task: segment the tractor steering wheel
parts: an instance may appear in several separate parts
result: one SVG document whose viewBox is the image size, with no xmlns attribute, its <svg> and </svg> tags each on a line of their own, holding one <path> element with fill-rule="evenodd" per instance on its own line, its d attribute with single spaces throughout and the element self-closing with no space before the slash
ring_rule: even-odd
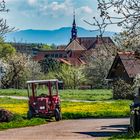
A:
<svg viewBox="0 0 140 140">
<path fill-rule="evenodd" d="M 38 96 L 40 97 L 46 97 L 47 95 L 43 93 Z"/>
</svg>

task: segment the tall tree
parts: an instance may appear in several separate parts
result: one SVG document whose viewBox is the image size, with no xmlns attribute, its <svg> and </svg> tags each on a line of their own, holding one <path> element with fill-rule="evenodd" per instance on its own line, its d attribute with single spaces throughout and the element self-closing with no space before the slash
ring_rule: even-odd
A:
<svg viewBox="0 0 140 140">
<path fill-rule="evenodd" d="M 67 88 L 71 88 L 75 89 L 79 87 L 82 83 L 86 81 L 85 76 L 83 71 L 83 67 L 74 67 L 63 64 L 60 68 L 59 71 L 57 71 L 49 72 L 47 75 L 48 78 L 56 78 L 63 81 L 64 83 L 64 87 Z"/>
<path fill-rule="evenodd" d="M 8 57 L 13 55 L 13 53 L 14 55 L 16 51 L 14 47 L 13 48 L 11 44 L 6 44 L 2 41 L 0 44 L 0 59 L 3 59 L 4 57 L 4 59 Z"/>
<path fill-rule="evenodd" d="M 102 36 L 107 26 L 112 25 L 110 24 L 115 25 L 115 24 L 123 29 L 123 31 L 125 34 L 125 39 L 127 40 L 127 44 L 131 43 L 137 40 L 139 40 L 140 34 L 140 1 L 138 0 L 98 0 L 98 10 L 100 11 L 100 15 L 101 19 L 97 19 L 97 17 L 93 17 L 94 20 L 93 23 L 85 22 L 89 23 L 89 24 L 97 27 L 97 30 L 99 30 Z"/>
<path fill-rule="evenodd" d="M 87 64 L 85 68 L 84 69 L 85 76 L 87 80 L 86 82 L 90 85 L 95 88 L 105 88 L 107 87 L 107 83 L 106 79 L 107 75 L 112 63 L 117 50 L 115 48 L 105 45 L 107 46 L 101 45 L 94 49 L 94 51 L 89 55 L 84 56 L 86 57 Z M 114 53 L 114 57 L 113 55 Z"/>
<path fill-rule="evenodd" d="M 4 67 L 5 73 L 2 77 L 1 81 L 3 88 L 6 88 L 15 87 L 16 84 L 16 88 L 23 87 L 25 87 L 25 82 L 28 80 L 33 80 L 42 78 L 40 76 L 42 75 L 40 65 L 38 63 L 33 61 L 30 57 L 25 55 L 26 54 L 15 53 L 14 55 L 10 56 L 5 60 L 2 62 L 5 64 Z"/>
<path fill-rule="evenodd" d="M 0 37 L 3 38 L 5 34 L 11 31 L 13 31 L 14 28 L 10 28 L 7 24 L 6 19 L 5 21 L 2 17 L 0 20 Z M 6 8 L 6 4 L 4 0 L 3 0 L 1 1 L 0 2 L 0 12 L 7 12 L 10 10 Z"/>
</svg>

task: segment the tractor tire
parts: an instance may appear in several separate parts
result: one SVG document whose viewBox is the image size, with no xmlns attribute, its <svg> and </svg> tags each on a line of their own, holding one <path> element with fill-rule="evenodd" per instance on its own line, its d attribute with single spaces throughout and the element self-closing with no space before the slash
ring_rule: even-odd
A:
<svg viewBox="0 0 140 140">
<path fill-rule="evenodd" d="M 33 113 L 30 109 L 27 113 L 27 118 L 30 119 L 34 117 Z"/>
<path fill-rule="evenodd" d="M 60 113 L 59 109 L 56 108 L 54 112 L 55 119 L 56 121 L 60 121 L 62 119 L 61 112 Z"/>
</svg>

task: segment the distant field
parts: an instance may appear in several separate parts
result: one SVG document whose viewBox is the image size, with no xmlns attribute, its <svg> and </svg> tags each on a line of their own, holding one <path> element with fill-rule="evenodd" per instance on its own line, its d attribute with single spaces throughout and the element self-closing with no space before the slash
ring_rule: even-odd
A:
<svg viewBox="0 0 140 140">
<path fill-rule="evenodd" d="M 92 90 L 62 90 L 60 91 L 60 95 L 61 99 L 68 100 L 70 99 L 75 100 L 73 99 L 78 100 L 87 100 L 92 101 L 107 100 L 112 99 L 112 90 L 104 89 L 96 89 Z M 21 89 L 1 89 L 0 91 L 0 95 L 15 96 L 27 96 L 27 90 L 25 89 L 19 90 Z"/>
<path fill-rule="evenodd" d="M 96 89 L 92 90 L 64 90 L 60 91 L 60 94 L 61 98 L 66 100 L 69 99 L 84 100 L 95 101 L 104 100 L 108 100 L 112 99 L 112 90 L 104 89 Z"/>
<path fill-rule="evenodd" d="M 0 89 L 0 95 L 13 96 L 27 96 L 27 90 L 25 89 Z"/>
</svg>

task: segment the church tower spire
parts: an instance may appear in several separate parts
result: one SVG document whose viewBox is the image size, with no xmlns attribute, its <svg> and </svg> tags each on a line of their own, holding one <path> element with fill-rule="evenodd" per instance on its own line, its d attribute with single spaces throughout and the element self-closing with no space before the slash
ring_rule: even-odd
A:
<svg viewBox="0 0 140 140">
<path fill-rule="evenodd" d="M 77 38 L 77 30 L 75 18 L 75 12 L 74 10 L 73 17 L 73 21 L 71 33 L 71 41 Z"/>
</svg>

